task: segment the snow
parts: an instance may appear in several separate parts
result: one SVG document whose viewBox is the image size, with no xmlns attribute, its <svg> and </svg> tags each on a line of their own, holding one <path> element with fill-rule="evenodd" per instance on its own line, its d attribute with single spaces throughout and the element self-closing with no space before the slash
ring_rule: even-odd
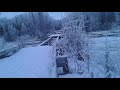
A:
<svg viewBox="0 0 120 90">
<path fill-rule="evenodd" d="M 52 51 L 52 46 L 39 46 L 41 45 L 34 47 L 29 47 L 21 49 L 19 52 L 10 57 L 3 59 L 0 60 L 0 77 L 3 78 L 52 78 L 50 77 L 55 78 L 56 76 L 56 67 L 54 62 L 54 67 L 52 67 L 52 69 L 50 69 L 50 64 L 54 61 L 51 55 L 53 54 Z M 98 37 L 94 38 L 90 38 L 90 59 L 91 60 L 90 65 L 90 73 L 84 72 L 82 74 L 80 73 L 75 73 L 75 66 L 73 61 L 71 60 L 69 60 L 69 64 L 70 74 L 59 76 L 59 78 L 88 78 L 92 77 L 89 75 L 93 74 L 93 77 L 96 78 L 104 78 L 108 76 L 106 75 L 105 77 L 105 67 L 104 69 L 105 63 L 105 46 L 106 38 L 104 37 Z M 114 69 L 110 71 L 111 77 L 114 77 L 119 78 L 120 76 L 120 70 L 119 72 L 120 66 L 120 37 L 110 36 L 112 37 L 108 37 L 108 48 L 110 52 L 109 55 L 109 61 L 111 62 L 110 65 L 115 67 L 114 68 Z M 80 61 L 81 65 L 80 67 L 86 71 L 87 71 L 86 66 L 84 69 L 85 62 Z M 49 70 L 53 70 L 51 71 Z"/>
<path fill-rule="evenodd" d="M 60 34 L 54 34 L 52 35 L 48 36 L 50 37 L 57 37 L 62 35 Z"/>
<path fill-rule="evenodd" d="M 38 46 L 36 47 L 29 47 L 21 49 L 19 52 L 10 57 L 3 59 L 0 60 L 0 78 L 48 78 L 50 77 L 49 72 L 49 68 L 48 70 L 49 64 L 50 60 L 51 62 L 50 51 L 53 48 L 50 46 Z"/>
<path fill-rule="evenodd" d="M 108 40 L 108 44 L 109 56 L 110 66 L 111 66 L 115 67 L 114 68 L 110 70 L 116 74 L 120 74 L 120 70 L 119 72 L 120 66 L 120 37 L 112 36 L 111 37 L 107 37 Z M 100 38 L 96 37 L 98 38 L 91 38 L 90 42 L 90 46 L 91 56 L 90 57 L 93 62 L 97 62 L 95 63 L 101 65 L 104 67 L 105 63 L 105 46 L 106 38 L 105 40 L 106 37 L 98 37 Z M 103 71 L 102 67 L 101 70 Z"/>
<path fill-rule="evenodd" d="M 69 68 L 71 72 L 70 73 L 70 74 L 59 76 L 59 78 L 90 78 L 92 74 L 93 76 L 93 78 L 105 78 L 109 76 L 112 78 L 119 78 L 120 76 L 120 37 L 112 36 L 111 37 L 107 37 L 108 41 L 108 49 L 110 53 L 109 54 L 109 63 L 111 67 L 110 72 L 107 76 L 105 73 L 105 53 L 106 49 L 105 45 L 106 47 L 105 41 L 106 43 L 106 37 L 102 37 L 90 38 L 90 44 L 89 42 L 90 48 L 90 73 L 87 73 L 87 68 L 82 68 L 85 72 L 81 74 L 77 73 L 75 73 L 75 68 L 74 61 L 73 63 L 70 59 L 69 62 Z M 85 63 L 79 62 L 82 64 L 80 65 L 84 65 L 81 67 L 84 67 Z"/>
</svg>

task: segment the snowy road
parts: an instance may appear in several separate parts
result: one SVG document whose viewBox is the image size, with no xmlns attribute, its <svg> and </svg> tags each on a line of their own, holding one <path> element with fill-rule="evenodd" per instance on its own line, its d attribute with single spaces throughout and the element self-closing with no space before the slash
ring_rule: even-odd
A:
<svg viewBox="0 0 120 90">
<path fill-rule="evenodd" d="M 48 69 L 49 63 L 51 61 L 50 50 L 53 48 L 50 46 L 38 46 L 36 47 L 30 47 L 21 49 L 19 52 L 10 57 L 3 59 L 0 60 L 0 78 L 50 78 Z"/>
</svg>

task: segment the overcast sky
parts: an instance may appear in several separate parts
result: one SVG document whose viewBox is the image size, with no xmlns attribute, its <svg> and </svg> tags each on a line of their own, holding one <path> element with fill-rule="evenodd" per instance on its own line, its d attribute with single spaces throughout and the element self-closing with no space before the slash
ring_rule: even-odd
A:
<svg viewBox="0 0 120 90">
<path fill-rule="evenodd" d="M 1 12 L 1 16 L 4 17 L 11 18 L 22 13 L 26 13 L 24 12 Z M 61 12 L 49 12 L 49 15 L 53 17 L 55 19 L 61 19 Z M 64 13 L 62 13 L 62 18 L 64 15 Z"/>
</svg>

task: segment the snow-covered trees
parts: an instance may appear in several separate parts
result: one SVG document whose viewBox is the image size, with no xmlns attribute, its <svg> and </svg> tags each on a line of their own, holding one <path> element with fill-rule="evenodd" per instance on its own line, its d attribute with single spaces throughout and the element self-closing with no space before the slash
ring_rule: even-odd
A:
<svg viewBox="0 0 120 90">
<path fill-rule="evenodd" d="M 14 26 L 8 23 L 7 25 L 7 22 L 4 26 L 4 39 L 9 42 L 12 42 L 16 40 L 17 38 L 17 32 L 16 28 L 12 27 Z"/>
<path fill-rule="evenodd" d="M 119 26 L 120 22 L 120 12 L 115 12 L 116 20 L 116 21 Z"/>
<path fill-rule="evenodd" d="M 1 21 L 0 25 L 3 31 L 3 35 L 4 39 L 8 42 L 12 42 L 16 40 L 18 35 L 18 31 L 17 30 L 14 26 L 14 24 L 12 24 L 11 20 L 5 19 L 7 18 L 2 18 Z"/>
<path fill-rule="evenodd" d="M 100 24 L 100 29 L 103 30 L 108 30 L 113 26 L 111 25 L 115 22 L 116 18 L 115 20 L 116 16 L 115 18 L 115 12 L 100 12 L 99 20 Z"/>
<path fill-rule="evenodd" d="M 75 13 L 75 15 L 69 16 L 69 20 L 65 23 L 64 24 L 63 28 L 64 32 L 63 37 L 57 44 L 58 47 L 59 45 L 59 48 L 63 48 L 64 49 L 64 53 L 70 58 L 73 58 L 73 61 L 77 66 L 75 71 L 77 72 L 81 72 L 83 70 L 80 68 L 81 64 L 81 63 L 78 62 L 80 61 L 84 61 L 86 63 L 88 71 L 89 71 L 89 62 L 88 47 L 88 38 L 86 34 L 85 27 L 86 27 L 85 24 L 87 22 L 85 18 L 85 17 L 86 16 L 81 13 L 79 13 L 79 15 Z M 79 16 L 76 16 L 77 15 Z"/>
<path fill-rule="evenodd" d="M 3 28 L 4 27 L 0 26 L 0 36 L 3 36 L 4 33 Z"/>
<path fill-rule="evenodd" d="M 18 37 L 18 38 L 24 35 L 24 36 L 27 35 L 31 36 L 32 38 L 36 38 L 36 37 L 42 40 L 46 39 L 49 32 L 50 33 L 53 29 L 54 31 L 54 19 L 51 17 L 45 12 L 28 12 L 30 13 L 26 13 L 18 15 L 13 18 L 9 19 L 4 18 L 0 18 L 0 26 L 1 36 L 2 34 L 2 30 L 4 33 L 4 37 L 6 41 L 15 41 L 16 38 Z"/>
<path fill-rule="evenodd" d="M 60 30 L 62 26 L 61 23 L 61 21 L 59 20 L 55 20 L 54 24 L 55 22 L 55 30 Z"/>
<path fill-rule="evenodd" d="M 84 23 L 84 19 L 83 18 L 76 20 L 72 20 L 65 25 L 64 27 L 65 37 L 64 35 L 65 42 L 64 46 L 65 45 L 64 47 L 66 47 L 66 51 L 73 53 L 78 52 L 82 50 L 85 42 L 84 39 L 85 35 L 84 28 L 85 28 Z"/>
<path fill-rule="evenodd" d="M 113 25 L 117 23 L 114 21 L 118 20 L 116 21 L 119 22 L 119 13 L 117 12 L 73 12 L 75 13 L 71 12 L 73 13 L 68 13 L 68 17 L 65 17 L 64 20 L 67 19 L 68 21 L 70 17 L 74 19 L 75 20 L 78 18 L 81 13 L 82 13 L 86 16 L 86 20 L 89 22 L 86 22 L 86 27 L 87 25 L 86 30 L 88 32 L 92 31 L 105 30 L 110 30 L 113 26 Z"/>
<path fill-rule="evenodd" d="M 4 49 L 5 43 L 6 45 L 4 38 L 1 38 L 0 41 L 0 50 L 3 49 Z"/>
</svg>

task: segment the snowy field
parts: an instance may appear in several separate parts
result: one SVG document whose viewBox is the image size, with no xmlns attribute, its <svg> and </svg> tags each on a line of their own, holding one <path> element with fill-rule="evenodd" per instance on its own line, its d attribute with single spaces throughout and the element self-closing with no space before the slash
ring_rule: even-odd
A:
<svg viewBox="0 0 120 90">
<path fill-rule="evenodd" d="M 95 38 L 90 38 L 90 44 L 89 42 L 90 47 L 89 47 L 91 55 L 90 53 L 90 61 L 91 59 L 90 63 L 91 61 L 90 66 L 90 73 L 91 71 L 94 75 L 92 76 L 95 78 L 103 78 L 105 77 L 104 73 L 105 75 L 105 68 L 104 70 L 105 62 L 105 56 L 106 46 L 105 42 L 106 42 L 106 37 L 99 37 Z M 120 37 L 115 37 L 115 36 L 113 37 L 109 37 L 107 38 L 108 40 L 108 46 L 109 54 L 109 58 L 111 69 L 110 69 L 112 72 L 112 77 L 119 78 L 120 76 Z M 87 73 L 83 73 L 82 75 L 74 73 L 72 74 L 71 74 L 60 76 L 60 78 L 85 78 L 87 77 L 88 79 L 89 75 Z"/>
<path fill-rule="evenodd" d="M 49 72 L 49 68 L 48 70 L 49 63 L 51 60 L 50 52 L 52 48 L 53 47 L 47 46 L 39 46 L 35 47 L 30 47 L 21 49 L 20 51 L 11 56 L 7 58 L 3 59 L 0 60 L 0 78 L 48 78 L 50 77 Z"/>
<path fill-rule="evenodd" d="M 105 61 L 105 55 L 106 47 L 105 49 L 106 46 L 105 41 L 106 43 L 106 38 L 105 37 L 101 37 L 99 38 L 91 38 L 90 46 L 91 54 L 91 59 L 99 64 L 103 65 L 104 67 Z M 120 37 L 109 37 L 107 38 L 108 40 L 108 44 L 107 42 L 109 53 L 109 59 L 111 66 L 114 66 L 114 72 L 120 73 L 119 68 L 120 70 Z"/>
</svg>

